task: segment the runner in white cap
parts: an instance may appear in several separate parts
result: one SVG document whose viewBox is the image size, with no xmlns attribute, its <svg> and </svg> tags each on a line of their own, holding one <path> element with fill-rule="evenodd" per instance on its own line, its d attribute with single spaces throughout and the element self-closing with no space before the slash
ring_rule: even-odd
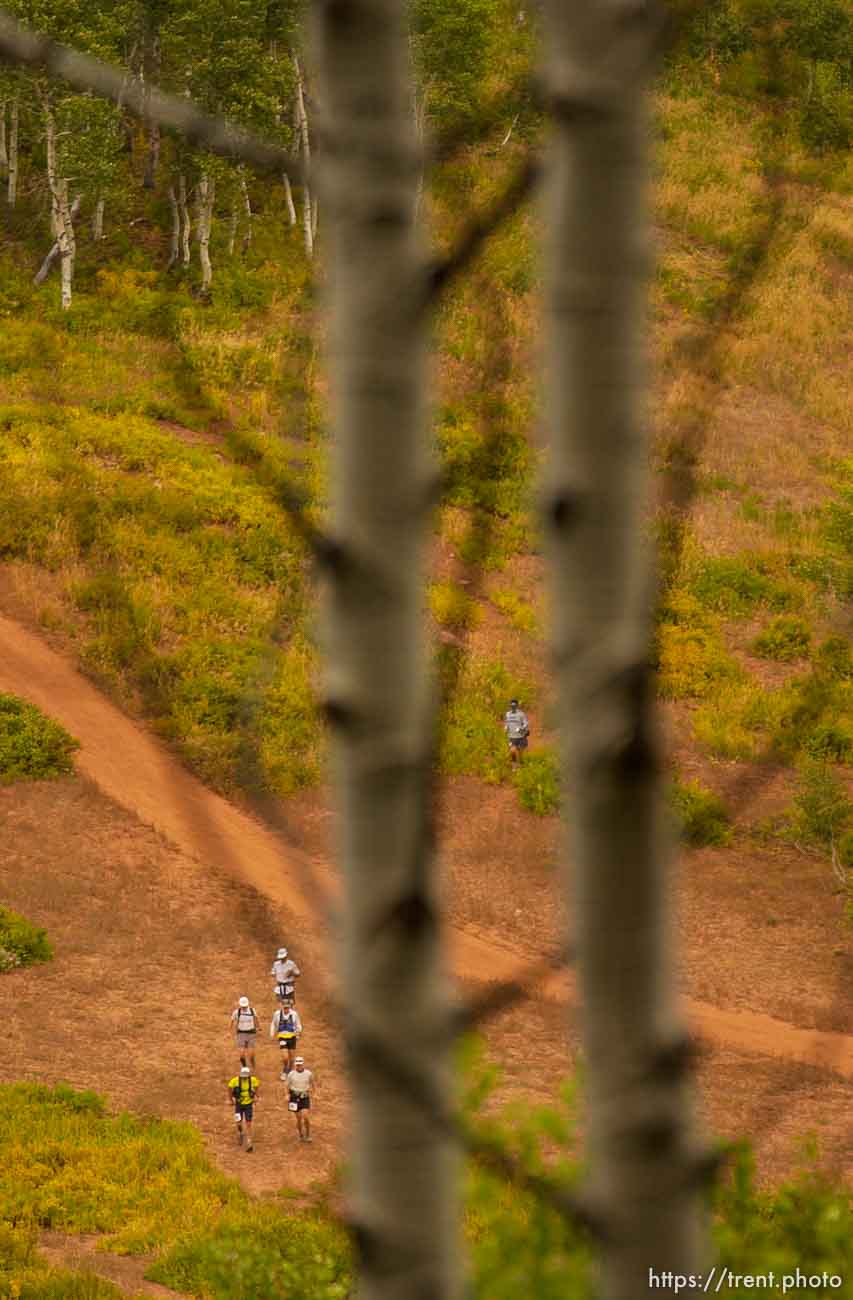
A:
<svg viewBox="0 0 853 1300">
<path fill-rule="evenodd" d="M 276 980 L 275 989 L 276 997 L 282 1002 L 288 999 L 295 1003 L 295 979 L 299 977 L 301 972 L 296 963 L 289 957 L 287 948 L 281 947 L 278 951 L 270 972 Z"/>
<path fill-rule="evenodd" d="M 246 1066 L 246 1053 L 248 1052 L 252 1069 L 256 1069 L 255 1050 L 258 1022 L 254 1009 L 250 1004 L 248 997 L 241 995 L 237 1007 L 232 1011 L 230 1020 L 234 1028 L 236 1045 L 240 1051 L 241 1065 Z"/>
<path fill-rule="evenodd" d="M 310 1133 L 310 1120 L 311 1094 L 316 1088 L 312 1071 L 305 1068 L 303 1056 L 296 1056 L 293 1068 L 287 1075 L 287 1083 L 289 1091 L 289 1109 L 295 1113 L 299 1139 L 308 1142 L 312 1141 Z"/>
</svg>

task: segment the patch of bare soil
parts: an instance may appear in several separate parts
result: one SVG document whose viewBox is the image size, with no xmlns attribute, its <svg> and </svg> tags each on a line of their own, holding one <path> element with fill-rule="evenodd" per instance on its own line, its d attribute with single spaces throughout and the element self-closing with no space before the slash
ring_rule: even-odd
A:
<svg viewBox="0 0 853 1300">
<path fill-rule="evenodd" d="M 111 1282 L 133 1296 L 183 1297 L 189 1293 L 176 1291 L 145 1279 L 144 1273 L 153 1261 L 154 1256 L 120 1256 L 100 1252 L 97 1247 L 101 1239 L 97 1234 L 69 1235 L 54 1231 L 44 1231 L 39 1235 L 38 1249 L 53 1267 L 93 1274 Z"/>
<path fill-rule="evenodd" d="M 121 1107 L 194 1120 L 220 1164 L 259 1193 L 327 1178 L 341 1154 L 347 1104 L 331 1000 L 333 971 L 328 918 L 315 889 L 334 895 L 335 879 L 324 865 L 200 785 L 143 728 L 127 719 L 68 665 L 18 625 L 0 617 L 0 688 L 25 695 L 62 722 L 84 742 L 77 765 L 84 778 L 0 790 L 0 812 L 9 849 L 0 870 L 6 899 L 50 931 L 58 951 L 55 963 L 6 976 L 0 985 L 0 1013 L 13 1028 L 2 1077 L 67 1081 L 107 1092 Z M 743 849 L 686 854 L 681 870 L 682 983 L 687 1020 L 709 1047 L 704 1076 L 709 1123 L 720 1131 L 756 1132 L 761 1175 L 771 1179 L 788 1167 L 790 1153 L 764 1121 L 784 1097 L 783 1132 L 824 1125 L 852 1176 L 843 1134 L 853 1096 L 853 1032 L 846 936 L 816 863 L 811 874 L 788 857 L 760 861 Z M 512 791 L 455 782 L 446 793 L 442 810 L 452 923 L 448 928 L 452 962 L 463 988 L 512 976 L 550 949 L 562 926 L 559 893 L 551 879 L 557 822 L 529 818 L 519 810 Z M 258 1065 L 265 1096 L 259 1108 L 257 1153 L 250 1156 L 236 1148 L 223 1083 L 235 1065 L 226 1022 L 237 995 L 245 990 L 268 1020 L 273 1008 L 267 972 L 274 947 L 287 941 L 306 971 L 300 1002 L 306 1021 L 305 1056 L 320 1078 L 315 1145 L 299 1148 L 277 1079 L 275 1050 L 268 1039 L 261 1042 Z M 569 1067 L 573 1037 L 565 1022 L 576 999 L 573 975 L 543 979 L 535 999 L 499 1017 L 488 1029 L 489 1043 L 507 1067 L 506 1087 L 520 1096 L 546 1098 Z M 314 837 L 328 834 L 315 807 Z"/>
</svg>

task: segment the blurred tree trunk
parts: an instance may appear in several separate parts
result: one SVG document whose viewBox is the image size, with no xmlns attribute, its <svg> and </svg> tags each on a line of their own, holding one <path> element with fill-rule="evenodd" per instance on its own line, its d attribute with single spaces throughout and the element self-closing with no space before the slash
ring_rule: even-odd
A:
<svg viewBox="0 0 853 1300">
<path fill-rule="evenodd" d="M 602 0 L 545 0 L 545 89 L 554 114 L 546 203 L 546 414 L 550 446 L 549 541 L 552 565 L 555 651 L 581 988 L 590 1203 L 610 1233 L 602 1252 L 603 1300 L 635 1300 L 660 1293 L 650 1282 L 649 1269 L 698 1274 L 705 1261 L 696 1148 L 685 1076 L 689 1054 L 676 1004 L 666 869 L 671 839 L 661 796 L 661 765 L 653 715 L 650 560 L 642 538 L 648 490 L 642 383 L 643 329 L 650 240 L 645 205 L 648 129 L 644 101 L 653 40 L 638 9 L 632 21 Z"/>
<path fill-rule="evenodd" d="M 168 195 L 172 216 L 172 228 L 170 238 L 170 254 L 167 266 L 171 268 L 178 259 L 181 233 L 181 216 L 174 185 L 170 185 Z"/>
<path fill-rule="evenodd" d="M 105 206 L 105 200 L 102 194 L 97 199 L 93 215 L 92 228 L 93 239 L 98 242 L 104 238 L 103 229 L 103 225 Z"/>
<path fill-rule="evenodd" d="M 181 227 L 180 237 L 182 266 L 188 267 L 190 263 L 190 246 L 191 222 L 187 198 L 186 177 L 182 172 L 179 176 L 178 199 L 178 205 Z"/>
<path fill-rule="evenodd" d="M 209 290 L 212 279 L 212 266 L 209 251 L 215 193 L 214 180 L 203 174 L 199 181 L 197 189 L 197 235 L 202 276 L 201 290 L 205 293 Z"/>
<path fill-rule="evenodd" d="M 327 217 L 332 291 L 331 350 L 335 460 L 333 467 L 333 535 L 326 651 L 328 715 L 336 731 L 335 766 L 344 882 L 342 974 L 348 1065 L 353 1101 L 350 1204 L 359 1259 L 359 1300 L 456 1300 L 460 1293 L 458 1157 L 453 1144 L 388 1066 L 376 1042 L 409 1065 L 429 1089 L 451 1095 L 450 1003 L 442 962 L 431 827 L 431 716 L 422 600 L 433 472 L 425 427 L 425 334 L 423 254 L 415 237 L 413 217 L 418 158 L 410 109 L 404 6 L 393 0 L 353 0 L 319 7 L 319 61 L 323 104 L 334 148 L 320 154 L 322 200 Z"/>
<path fill-rule="evenodd" d="M 246 221 L 246 226 L 242 241 L 242 250 L 245 254 L 251 246 L 253 231 L 253 212 L 245 173 L 241 168 L 240 185 Z"/>
<path fill-rule="evenodd" d="M 0 176 L 5 177 L 8 172 L 8 156 L 7 141 L 6 118 L 6 102 L 0 100 Z"/>
</svg>

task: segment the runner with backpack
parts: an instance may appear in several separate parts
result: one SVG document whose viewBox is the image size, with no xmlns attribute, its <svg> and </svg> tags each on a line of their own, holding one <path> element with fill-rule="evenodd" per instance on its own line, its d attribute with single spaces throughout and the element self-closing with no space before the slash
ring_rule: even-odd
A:
<svg viewBox="0 0 853 1300">
<path fill-rule="evenodd" d="M 252 1130 L 253 1108 L 258 1099 L 259 1081 L 252 1073 L 249 1067 L 244 1065 L 236 1076 L 228 1081 L 228 1090 L 234 1104 L 234 1114 L 237 1125 L 237 1140 L 239 1145 L 243 1144 L 245 1127 L 246 1147 L 247 1152 L 253 1152 Z"/>
<path fill-rule="evenodd" d="M 287 1082 L 289 1090 L 289 1110 L 295 1114 L 299 1139 L 311 1143 L 310 1122 L 311 1092 L 317 1090 L 312 1071 L 305 1068 L 304 1057 L 296 1056 L 294 1067 L 287 1075 Z"/>
<path fill-rule="evenodd" d="M 240 1051 L 241 1066 L 247 1066 L 246 1051 L 249 1055 L 252 1069 L 256 1068 L 255 1052 L 258 1021 L 254 1008 L 250 1005 L 248 997 L 240 996 L 237 1008 L 232 1011 L 230 1020 L 234 1027 L 236 1045 Z"/>
<path fill-rule="evenodd" d="M 295 979 L 299 977 L 301 972 L 295 962 L 288 957 L 288 949 L 282 946 L 278 951 L 270 973 L 274 976 L 276 981 L 275 988 L 276 997 L 282 1002 L 288 999 L 295 1004 Z"/>
<path fill-rule="evenodd" d="M 303 1031 L 300 1017 L 290 1000 L 285 1000 L 274 1013 L 270 1027 L 270 1037 L 277 1039 L 282 1053 L 282 1069 L 280 1077 L 284 1081 L 294 1065 L 294 1054 L 299 1038 Z"/>
</svg>

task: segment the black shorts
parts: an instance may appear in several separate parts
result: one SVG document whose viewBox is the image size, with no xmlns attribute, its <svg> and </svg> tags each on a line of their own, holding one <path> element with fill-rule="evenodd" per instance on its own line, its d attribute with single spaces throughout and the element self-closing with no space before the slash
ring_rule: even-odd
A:
<svg viewBox="0 0 853 1300">
<path fill-rule="evenodd" d="M 291 1090 L 289 1094 L 289 1099 L 291 1103 L 297 1103 L 297 1110 L 305 1110 L 310 1109 L 310 1096 L 306 1095 L 300 1095 L 295 1093 Z"/>
<path fill-rule="evenodd" d="M 248 1105 L 243 1105 L 237 1104 L 235 1107 L 235 1115 L 240 1115 L 241 1119 L 251 1122 L 253 1118 L 253 1104 L 249 1103 Z"/>
<path fill-rule="evenodd" d="M 293 1051 L 295 1050 L 297 1041 L 295 1036 L 290 1039 L 278 1039 L 280 1049 Z"/>
<path fill-rule="evenodd" d="M 520 737 L 518 738 L 510 738 L 509 742 L 510 747 L 521 750 L 527 749 L 528 745 L 528 737 Z"/>
</svg>

